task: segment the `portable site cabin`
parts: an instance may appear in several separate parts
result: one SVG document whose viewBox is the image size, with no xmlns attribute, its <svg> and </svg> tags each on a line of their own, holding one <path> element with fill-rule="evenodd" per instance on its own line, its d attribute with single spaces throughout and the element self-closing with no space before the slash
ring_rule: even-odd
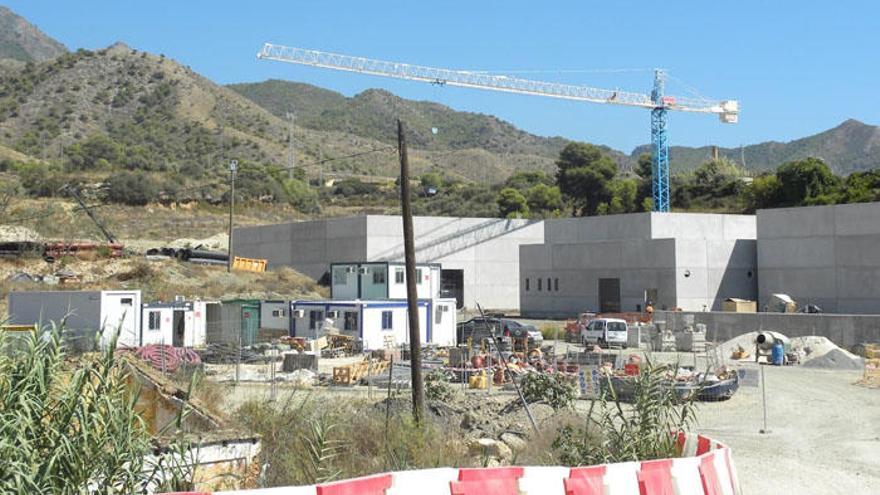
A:
<svg viewBox="0 0 880 495">
<path fill-rule="evenodd" d="M 281 300 L 265 300 L 260 302 L 260 323 L 258 340 L 269 340 L 288 335 L 290 326 L 289 309 L 289 301 Z"/>
<path fill-rule="evenodd" d="M 221 301 L 216 310 L 207 312 L 207 329 L 206 340 L 207 344 L 226 344 L 248 346 L 256 342 L 260 325 L 260 301 L 238 299 L 234 300 Z"/>
<path fill-rule="evenodd" d="M 291 336 L 314 339 L 326 334 L 325 325 L 329 324 L 341 334 L 362 339 L 364 349 L 379 349 L 398 346 L 409 341 L 407 300 L 325 300 L 323 301 L 294 301 L 290 302 Z M 421 342 L 446 346 L 455 345 L 456 325 L 456 299 L 427 299 L 418 301 Z"/>
<path fill-rule="evenodd" d="M 354 262 L 352 263 L 333 263 L 330 270 L 331 278 L 331 298 L 337 300 L 352 300 L 356 299 L 371 300 L 380 300 L 387 299 L 398 300 L 407 298 L 405 267 L 404 262 Z M 432 299 L 440 297 L 441 281 L 441 265 L 436 263 L 421 263 L 416 265 L 417 289 L 417 298 L 422 299 Z"/>
<path fill-rule="evenodd" d="M 141 345 L 154 344 L 165 344 L 177 347 L 185 347 L 200 348 L 206 346 L 207 322 L 209 309 L 219 309 L 219 303 L 210 301 L 192 301 L 178 300 L 173 302 L 166 302 L 144 303 L 142 311 L 142 319 L 140 340 Z"/>
<path fill-rule="evenodd" d="M 53 322 L 59 325 L 64 321 L 64 338 L 78 350 L 90 350 L 92 346 L 92 339 L 96 332 L 101 331 L 100 346 L 107 347 L 115 331 L 119 332 L 117 347 L 135 346 L 140 345 L 141 294 L 139 290 L 109 290 L 105 291 L 53 291 L 11 292 L 8 297 L 10 324 L 39 324 L 46 328 Z"/>
</svg>

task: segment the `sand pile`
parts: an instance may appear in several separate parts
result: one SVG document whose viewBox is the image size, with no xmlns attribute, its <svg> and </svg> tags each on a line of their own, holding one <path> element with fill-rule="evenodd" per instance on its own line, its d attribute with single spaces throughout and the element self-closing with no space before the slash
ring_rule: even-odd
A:
<svg viewBox="0 0 880 495">
<path fill-rule="evenodd" d="M 177 239 L 166 244 L 168 247 L 181 248 L 195 248 L 202 245 L 201 249 L 216 250 L 225 250 L 228 246 L 228 234 L 224 233 L 219 233 L 203 239 L 193 239 L 185 238 Z"/>
<path fill-rule="evenodd" d="M 789 351 L 797 354 L 801 365 L 811 368 L 820 369 L 845 370 L 861 370 L 865 364 L 861 358 L 841 348 L 825 337 L 819 336 L 804 336 L 790 339 L 790 347 Z M 755 339 L 759 332 L 749 332 L 733 338 L 717 346 L 715 351 L 717 359 L 722 362 L 730 360 L 734 351 L 744 349 L 749 355 L 742 360 L 755 361 Z M 773 334 L 779 338 L 786 338 L 781 334 L 774 332 L 763 332 Z"/>
<path fill-rule="evenodd" d="M 798 353 L 802 365 L 806 367 L 820 369 L 853 370 L 863 369 L 864 363 L 860 357 L 841 348 L 825 337 L 819 336 L 805 336 L 791 339 L 792 351 Z"/>
</svg>

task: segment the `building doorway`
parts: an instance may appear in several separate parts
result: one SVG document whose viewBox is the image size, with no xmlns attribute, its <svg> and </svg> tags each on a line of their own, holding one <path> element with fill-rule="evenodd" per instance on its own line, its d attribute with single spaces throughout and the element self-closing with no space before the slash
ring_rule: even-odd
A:
<svg viewBox="0 0 880 495">
<path fill-rule="evenodd" d="M 185 325 L 185 312 L 182 310 L 175 310 L 173 313 L 173 320 L 172 345 L 175 347 L 184 347 Z"/>
<path fill-rule="evenodd" d="M 598 287 L 599 299 L 599 311 L 603 313 L 616 313 L 621 311 L 620 290 L 620 278 L 600 278 Z"/>
<path fill-rule="evenodd" d="M 446 298 L 455 298 L 456 302 L 456 308 L 460 310 L 464 306 L 463 301 L 464 291 L 463 284 L 463 269 L 441 269 L 441 277 L 440 296 Z"/>
</svg>

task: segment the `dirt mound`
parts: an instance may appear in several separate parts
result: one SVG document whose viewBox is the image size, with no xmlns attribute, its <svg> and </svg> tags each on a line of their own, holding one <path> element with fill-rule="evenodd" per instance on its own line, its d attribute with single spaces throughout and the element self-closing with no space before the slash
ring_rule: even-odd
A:
<svg viewBox="0 0 880 495">
<path fill-rule="evenodd" d="M 804 367 L 818 369 L 849 370 L 862 370 L 864 365 L 860 357 L 854 356 L 847 352 L 839 348 L 834 349 L 807 360 L 802 364 Z"/>
</svg>

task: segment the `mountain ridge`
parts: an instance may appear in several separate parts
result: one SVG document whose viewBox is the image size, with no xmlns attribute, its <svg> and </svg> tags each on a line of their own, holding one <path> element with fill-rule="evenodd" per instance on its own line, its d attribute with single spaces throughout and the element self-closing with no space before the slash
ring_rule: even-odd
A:
<svg viewBox="0 0 880 495">
<path fill-rule="evenodd" d="M 0 5 L 0 59 L 14 60 L 21 63 L 32 62 L 44 62 L 68 52 L 65 46 L 47 35 L 34 25 L 4 6 Z"/>
</svg>

